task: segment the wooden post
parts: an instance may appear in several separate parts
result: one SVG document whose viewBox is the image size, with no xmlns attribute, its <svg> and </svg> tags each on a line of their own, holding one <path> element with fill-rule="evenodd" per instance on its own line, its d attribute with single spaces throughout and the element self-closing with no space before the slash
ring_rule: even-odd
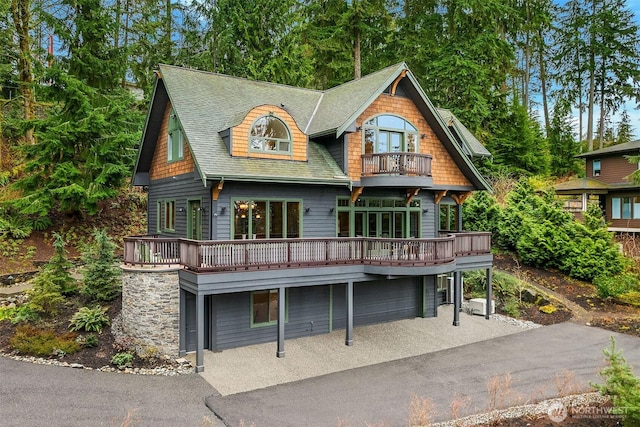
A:
<svg viewBox="0 0 640 427">
<path fill-rule="evenodd" d="M 204 296 L 202 293 L 198 292 L 196 296 L 196 307 L 197 329 L 196 363 L 195 371 L 199 373 L 204 371 L 204 353 L 203 355 L 204 349 Z"/>
<path fill-rule="evenodd" d="M 345 343 L 348 347 L 353 345 L 353 281 L 349 281 L 346 286 L 346 334 Z"/>
<path fill-rule="evenodd" d="M 277 323 L 278 327 L 277 338 L 278 346 L 276 355 L 279 359 L 285 357 L 284 344 L 285 322 L 285 288 L 281 286 L 278 290 L 278 314 Z"/>
</svg>

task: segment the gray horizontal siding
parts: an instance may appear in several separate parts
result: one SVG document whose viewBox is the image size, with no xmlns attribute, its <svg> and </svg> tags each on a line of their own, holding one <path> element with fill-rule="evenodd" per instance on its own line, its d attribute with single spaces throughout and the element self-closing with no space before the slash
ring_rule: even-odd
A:
<svg viewBox="0 0 640 427">
<path fill-rule="evenodd" d="M 417 317 L 419 313 L 420 297 L 420 287 L 415 277 L 354 284 L 354 326 L 358 326 L 404 319 Z M 345 285 L 335 285 L 333 292 L 333 329 L 340 329 L 345 328 L 346 322 L 345 295 Z"/>
<path fill-rule="evenodd" d="M 170 237 L 187 237 L 187 200 L 201 199 L 201 205 L 205 210 L 202 216 L 202 236 L 209 236 L 209 213 L 211 212 L 210 195 L 210 189 L 204 186 L 201 180 L 194 178 L 194 174 L 186 174 L 170 178 L 153 181 L 149 187 L 148 200 L 148 233 L 153 235 L 158 233 L 157 228 L 157 201 L 174 200 L 176 204 L 175 223 L 175 230 L 172 232 L 165 232 L 159 233 L 163 236 Z M 184 208 L 185 212 L 178 212 L 178 208 Z"/>
<path fill-rule="evenodd" d="M 229 294 L 214 296 L 215 316 L 213 323 L 213 337 L 212 342 L 216 343 L 216 350 L 238 347 L 259 343 L 272 342 L 277 341 L 277 325 L 251 327 L 251 292 Z M 285 326 L 285 338 L 287 339 L 329 332 L 329 289 L 327 285 L 318 287 L 289 288 L 287 298 L 288 310 L 287 322 Z"/>
</svg>

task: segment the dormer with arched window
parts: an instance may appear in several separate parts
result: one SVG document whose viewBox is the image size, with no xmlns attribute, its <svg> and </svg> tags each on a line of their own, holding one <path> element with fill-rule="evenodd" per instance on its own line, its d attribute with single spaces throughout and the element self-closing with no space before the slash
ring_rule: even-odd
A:
<svg viewBox="0 0 640 427">
<path fill-rule="evenodd" d="M 293 118 L 285 109 L 274 105 L 262 105 L 254 108 L 247 113 L 239 124 L 231 128 L 229 135 L 231 140 L 230 147 L 231 155 L 235 157 L 245 157 L 303 161 L 307 161 L 307 136 L 302 132 Z"/>
</svg>

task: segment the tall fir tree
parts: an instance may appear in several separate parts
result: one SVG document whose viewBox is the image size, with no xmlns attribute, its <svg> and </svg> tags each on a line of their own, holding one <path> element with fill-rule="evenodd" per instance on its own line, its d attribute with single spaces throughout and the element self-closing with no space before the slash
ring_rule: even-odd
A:
<svg viewBox="0 0 640 427">
<path fill-rule="evenodd" d="M 547 136 L 551 159 L 551 175 L 556 176 L 564 176 L 577 173 L 581 169 L 580 164 L 574 157 L 578 153 L 580 146 L 574 139 L 572 128 L 573 127 L 570 103 L 564 100 L 558 100 L 554 106 L 550 125 Z"/>
</svg>

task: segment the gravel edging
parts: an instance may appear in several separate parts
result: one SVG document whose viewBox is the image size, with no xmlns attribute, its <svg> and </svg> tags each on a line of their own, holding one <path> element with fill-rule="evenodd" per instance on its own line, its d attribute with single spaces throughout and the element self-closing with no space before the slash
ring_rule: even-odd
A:
<svg viewBox="0 0 640 427">
<path fill-rule="evenodd" d="M 545 400 L 535 404 L 522 405 L 500 410 L 496 410 L 486 413 L 473 415 L 453 420 L 431 424 L 432 427 L 459 427 L 489 424 L 525 416 L 548 416 L 552 411 L 556 412 L 565 410 L 570 413 L 569 408 L 579 406 L 583 406 L 596 403 L 600 404 L 608 402 L 609 398 L 597 392 L 588 393 L 573 395 Z"/>
<path fill-rule="evenodd" d="M 0 352 L 0 356 L 6 358 L 35 364 L 65 367 L 103 372 L 110 372 L 127 374 L 142 375 L 175 376 L 194 373 L 194 369 L 188 361 L 184 359 L 177 359 L 178 367 L 166 366 L 161 366 L 153 368 L 124 368 L 122 369 L 110 366 L 104 366 L 100 368 L 96 368 L 88 367 L 78 363 L 70 363 L 53 359 L 46 359 L 33 356 L 21 356 Z"/>
</svg>

